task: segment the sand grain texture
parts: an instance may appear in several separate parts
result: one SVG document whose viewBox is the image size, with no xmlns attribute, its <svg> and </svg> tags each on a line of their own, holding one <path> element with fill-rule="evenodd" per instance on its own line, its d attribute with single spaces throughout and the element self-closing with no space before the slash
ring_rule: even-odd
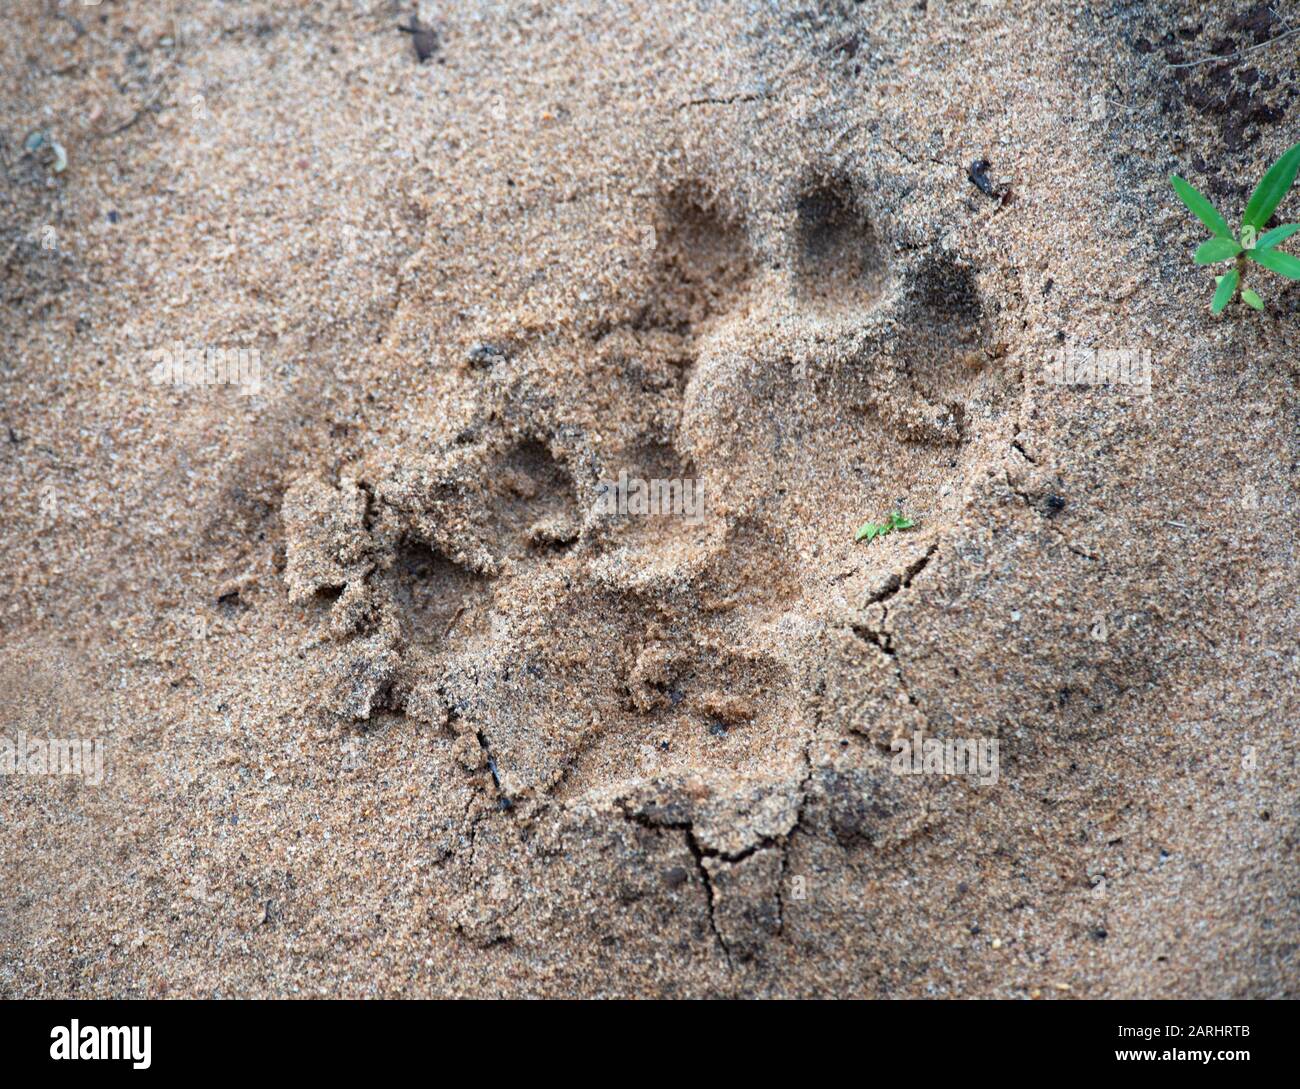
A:
<svg viewBox="0 0 1300 1089">
<path fill-rule="evenodd" d="M 1296 994 L 1300 408 L 1300 286 L 1260 282 L 1269 309 L 1209 317 L 1209 275 L 1189 261 L 1201 233 L 1164 181 L 1175 169 L 1238 215 L 1256 178 L 1300 133 L 1295 41 L 1267 44 L 1300 20 L 1298 7 L 953 3 L 424 5 L 419 59 L 404 4 L 335 0 L 309 4 L 19 1 L 0 44 L 4 194 L 0 452 L 4 732 L 107 739 L 106 783 L 17 776 L 0 779 L 0 994 L 7 996 L 457 996 L 1272 997 Z M 1000 740 L 1000 782 L 892 774 L 890 742 L 915 732 Z M 258 349 L 262 389 L 154 384 L 151 352 L 172 346 Z M 1153 392 L 1052 384 L 1046 362 L 1061 346 L 1150 349 Z M 702 519 L 626 517 L 602 511 L 600 486 L 620 475 L 701 482 Z M 918 524 L 864 545 L 852 530 L 898 507 Z M 68 151 L 63 173 L 23 145 L 39 127 Z M 967 176 L 982 159 L 991 194 Z"/>
</svg>

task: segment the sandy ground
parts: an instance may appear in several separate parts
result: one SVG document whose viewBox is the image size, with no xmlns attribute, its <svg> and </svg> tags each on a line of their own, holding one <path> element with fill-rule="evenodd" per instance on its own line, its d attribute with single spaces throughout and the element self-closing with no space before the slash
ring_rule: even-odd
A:
<svg viewBox="0 0 1300 1089">
<path fill-rule="evenodd" d="M 0 737 L 103 739 L 106 774 L 0 777 L 0 994 L 7 996 L 1295 996 L 1300 905 L 1297 859 L 1299 284 L 1259 279 L 1268 310 L 1209 316 L 1210 273 L 1189 260 L 1203 233 L 1164 180 L 1177 170 L 1236 218 L 1261 172 L 1300 135 L 1300 5 L 869 3 L 422 4 L 417 40 L 408 3 L 12 0 L 0 49 L 2 166 Z M 894 773 L 892 744 L 915 736 L 998 740 L 999 778 Z M 699 482 L 700 518 L 602 510 L 602 484 L 620 477 Z M 1149 352 L 1151 387 L 1054 382 L 1052 360 L 1087 350 Z M 157 380 L 165 360 L 211 349 L 254 351 L 261 384 Z M 916 523 L 868 543 L 854 529 L 895 509 Z M 1278 217 L 1300 219 L 1300 190 Z"/>
</svg>

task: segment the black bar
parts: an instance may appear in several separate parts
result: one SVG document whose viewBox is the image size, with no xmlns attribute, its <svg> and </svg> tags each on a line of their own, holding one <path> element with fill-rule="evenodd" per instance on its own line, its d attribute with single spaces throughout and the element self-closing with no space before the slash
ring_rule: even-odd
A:
<svg viewBox="0 0 1300 1089">
<path fill-rule="evenodd" d="M 635 1055 L 665 1070 L 687 1069 L 692 1050 L 713 1047 L 740 1060 L 747 1049 L 758 1063 L 773 1046 L 786 1061 L 806 1062 L 809 1077 L 828 1063 L 856 1065 L 872 1081 L 892 1062 L 915 1072 L 994 1076 L 1160 1071 L 1183 1079 L 1200 1071 L 1215 1078 L 1293 1073 L 1295 1007 L 1280 1002 L 1064 1001 L 1042 1002 L 940 1002 L 746 1003 L 743 1008 L 662 1003 L 543 1003 L 90 1001 L 6 1002 L 0 1010 L 5 1073 L 97 1079 L 103 1075 L 293 1076 L 363 1074 L 408 1076 L 413 1060 L 420 1065 L 473 1056 L 513 1079 L 571 1067 L 598 1068 L 608 1057 L 605 1080 L 615 1080 Z M 129 1039 L 119 1032 L 110 1039 L 86 1029 L 137 1027 L 136 1045 L 148 1039 L 119 1059 L 53 1058 L 75 1021 L 87 1051 Z"/>
</svg>

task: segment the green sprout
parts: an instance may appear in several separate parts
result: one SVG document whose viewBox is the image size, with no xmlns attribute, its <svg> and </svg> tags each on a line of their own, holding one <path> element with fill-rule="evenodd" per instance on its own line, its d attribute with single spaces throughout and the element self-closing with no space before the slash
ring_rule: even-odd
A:
<svg viewBox="0 0 1300 1089">
<path fill-rule="evenodd" d="M 1211 307 L 1212 313 L 1219 314 L 1240 290 L 1241 299 L 1254 310 L 1263 310 L 1264 302 L 1256 292 L 1243 285 L 1249 260 L 1292 280 L 1300 280 L 1300 258 L 1276 249 L 1277 244 L 1300 230 L 1300 223 L 1287 223 L 1261 234 L 1265 224 L 1290 188 L 1300 170 L 1300 142 L 1288 150 L 1264 175 L 1251 197 L 1243 217 L 1239 238 L 1234 237 L 1227 223 L 1206 197 L 1178 175 L 1170 175 L 1170 182 L 1180 199 L 1215 236 L 1197 248 L 1194 258 L 1196 264 L 1210 264 L 1232 259 L 1236 266 L 1225 274 L 1216 276 L 1216 288 Z"/>
<path fill-rule="evenodd" d="M 884 523 L 865 523 L 855 533 L 855 542 L 865 539 L 869 542 L 877 537 L 883 536 L 894 530 L 908 529 L 914 526 L 914 521 L 904 517 L 896 511 L 890 514 Z"/>
</svg>

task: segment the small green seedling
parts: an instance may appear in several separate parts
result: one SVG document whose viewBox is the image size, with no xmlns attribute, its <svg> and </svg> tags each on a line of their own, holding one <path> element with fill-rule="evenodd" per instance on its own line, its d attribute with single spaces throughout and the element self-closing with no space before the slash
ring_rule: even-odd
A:
<svg viewBox="0 0 1300 1089">
<path fill-rule="evenodd" d="M 855 542 L 865 539 L 869 542 L 877 537 L 884 536 L 892 531 L 910 528 L 914 526 L 914 521 L 904 517 L 896 511 L 890 514 L 884 523 L 866 523 L 857 530 L 855 536 Z"/>
<path fill-rule="evenodd" d="M 1234 236 L 1227 223 L 1206 197 L 1178 175 L 1170 175 L 1170 182 L 1180 199 L 1215 236 L 1197 248 L 1194 257 L 1195 264 L 1210 264 L 1230 259 L 1235 260 L 1235 268 L 1215 278 L 1217 286 L 1211 308 L 1214 314 L 1220 313 L 1239 291 L 1244 303 L 1256 310 L 1263 310 L 1264 302 L 1256 292 L 1243 285 L 1249 260 L 1293 280 L 1300 280 L 1300 258 L 1276 249 L 1277 244 L 1300 230 L 1300 223 L 1287 223 L 1261 234 L 1264 226 L 1293 183 L 1300 168 L 1300 147 L 1300 142 L 1290 148 L 1264 175 L 1251 197 L 1243 217 L 1239 238 Z"/>
</svg>

